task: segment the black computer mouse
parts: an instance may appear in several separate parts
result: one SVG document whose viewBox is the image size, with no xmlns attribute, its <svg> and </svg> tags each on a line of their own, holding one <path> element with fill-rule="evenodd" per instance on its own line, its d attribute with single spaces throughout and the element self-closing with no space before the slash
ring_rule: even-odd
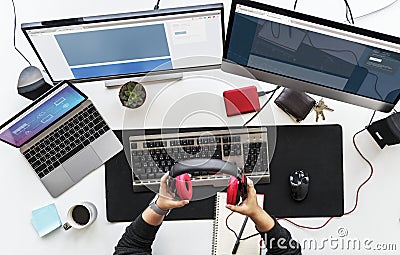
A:
<svg viewBox="0 0 400 255">
<path fill-rule="evenodd" d="M 305 199 L 308 193 L 310 180 L 308 174 L 302 170 L 296 170 L 291 174 L 289 178 L 291 190 L 291 196 L 294 200 L 299 201 L 301 201 Z"/>
</svg>

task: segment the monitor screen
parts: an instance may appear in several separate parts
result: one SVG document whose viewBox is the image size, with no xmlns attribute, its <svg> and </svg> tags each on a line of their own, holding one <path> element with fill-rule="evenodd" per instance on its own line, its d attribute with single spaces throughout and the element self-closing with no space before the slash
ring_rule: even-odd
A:
<svg viewBox="0 0 400 255">
<path fill-rule="evenodd" d="M 45 96 L 39 99 L 15 116 L 5 124 L 0 126 L 0 140 L 1 140 L 18 148 L 46 129 L 79 105 L 87 98 L 83 94 L 67 83 L 63 83 Z"/>
<path fill-rule="evenodd" d="M 390 111 L 398 101 L 400 90 L 400 39 L 395 37 L 299 13 L 249 1 L 233 1 L 224 52 L 223 70 L 234 73 L 238 72 L 233 63 L 243 66 L 257 79 L 308 92 L 381 111 Z"/>
<path fill-rule="evenodd" d="M 219 68 L 221 63 L 224 33 L 223 22 L 223 4 L 218 4 L 128 13 L 78 18 L 22 24 L 22 29 L 24 33 L 53 82 L 65 80 L 80 81 L 85 81 L 124 77 L 141 76 L 151 71 L 180 71 L 202 67 Z M 191 56 L 192 61 L 177 61 Z M 196 56 L 204 58 L 194 58 Z"/>
</svg>

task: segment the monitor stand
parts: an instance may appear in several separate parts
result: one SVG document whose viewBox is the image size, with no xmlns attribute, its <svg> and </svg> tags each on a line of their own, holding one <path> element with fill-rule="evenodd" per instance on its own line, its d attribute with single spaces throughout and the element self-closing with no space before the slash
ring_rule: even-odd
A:
<svg viewBox="0 0 400 255">
<path fill-rule="evenodd" d="M 147 75 L 143 77 L 119 78 L 121 79 L 107 80 L 105 82 L 105 86 L 108 87 L 122 86 L 124 84 L 130 81 L 133 81 L 142 83 L 146 83 L 150 82 L 167 80 L 182 79 L 184 74 L 180 73 L 173 73 L 171 74 L 163 74 L 151 75 Z"/>
</svg>

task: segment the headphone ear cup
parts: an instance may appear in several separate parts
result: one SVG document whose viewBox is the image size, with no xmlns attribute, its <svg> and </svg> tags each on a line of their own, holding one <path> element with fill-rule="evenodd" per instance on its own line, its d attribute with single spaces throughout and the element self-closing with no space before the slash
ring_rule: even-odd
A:
<svg viewBox="0 0 400 255">
<path fill-rule="evenodd" d="M 189 174 L 185 173 L 185 174 L 180 175 L 175 178 L 176 180 L 175 179 L 176 192 L 180 199 L 185 200 L 191 200 L 193 193 L 192 184 L 191 179 Z"/>
<path fill-rule="evenodd" d="M 236 205 L 239 201 L 239 181 L 236 177 L 232 176 L 231 176 L 228 183 L 227 192 L 227 204 L 234 205 Z"/>
</svg>

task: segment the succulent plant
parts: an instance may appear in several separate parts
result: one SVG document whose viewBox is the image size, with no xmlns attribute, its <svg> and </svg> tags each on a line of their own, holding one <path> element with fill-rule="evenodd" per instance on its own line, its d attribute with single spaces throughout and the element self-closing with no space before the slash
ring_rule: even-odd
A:
<svg viewBox="0 0 400 255">
<path fill-rule="evenodd" d="M 139 83 L 132 81 L 130 81 L 122 85 L 119 92 L 119 97 L 121 102 L 123 106 L 130 108 L 135 108 L 139 107 L 145 102 L 146 96 L 146 92 L 144 86 Z"/>
</svg>

